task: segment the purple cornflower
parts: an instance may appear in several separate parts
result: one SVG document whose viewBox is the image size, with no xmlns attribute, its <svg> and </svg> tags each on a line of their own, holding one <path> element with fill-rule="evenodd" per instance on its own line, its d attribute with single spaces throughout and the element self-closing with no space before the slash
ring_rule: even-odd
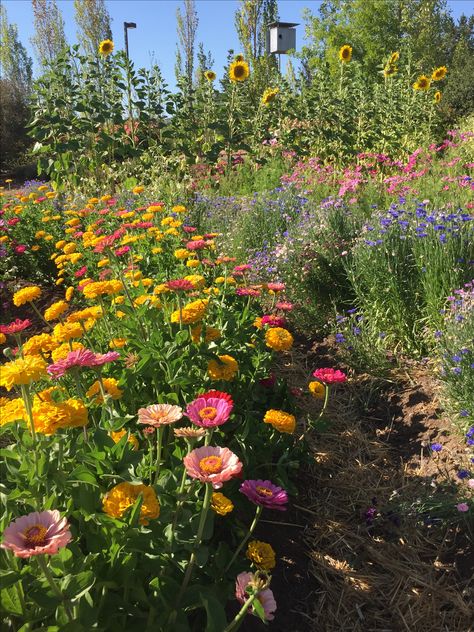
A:
<svg viewBox="0 0 474 632">
<path fill-rule="evenodd" d="M 438 443 L 434 443 L 430 445 L 432 452 L 440 452 L 443 448 L 442 444 Z"/>
</svg>

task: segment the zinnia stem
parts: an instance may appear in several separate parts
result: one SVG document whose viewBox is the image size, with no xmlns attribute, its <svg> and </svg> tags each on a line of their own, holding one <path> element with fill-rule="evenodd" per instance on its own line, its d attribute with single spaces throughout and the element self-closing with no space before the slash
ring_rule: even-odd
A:
<svg viewBox="0 0 474 632">
<path fill-rule="evenodd" d="M 157 446 L 156 468 L 155 477 L 155 484 L 159 477 L 161 462 L 162 447 L 163 439 L 164 427 L 158 427 Z"/>
<path fill-rule="evenodd" d="M 323 415 L 327 407 L 329 399 L 329 384 L 324 384 L 325 390 L 325 396 L 323 404 L 323 407 L 319 415 L 318 419 L 320 419 Z"/>
<path fill-rule="evenodd" d="M 253 602 L 256 598 L 258 594 L 257 591 L 246 600 L 241 609 L 231 623 L 225 628 L 223 632 L 235 632 L 240 626 L 247 613 Z"/>
<path fill-rule="evenodd" d="M 55 582 L 50 570 L 42 554 L 37 557 L 38 563 L 45 577 L 52 589 L 55 594 L 59 597 L 63 604 L 68 618 L 71 623 L 73 621 L 72 610 L 69 601 L 65 597 Z"/>
<path fill-rule="evenodd" d="M 212 483 L 206 483 L 206 489 L 198 527 L 198 529 L 192 552 L 178 596 L 174 610 L 177 611 L 179 607 L 182 597 L 188 585 L 191 578 L 193 569 L 196 559 L 196 553 L 200 546 L 212 495 Z"/>
<path fill-rule="evenodd" d="M 247 542 L 251 536 L 256 526 L 262 512 L 263 508 L 261 505 L 257 505 L 256 512 L 252 523 L 250 526 L 248 531 L 246 535 L 235 552 L 231 560 L 224 570 L 224 575 L 232 565 L 242 549 Z"/>
</svg>

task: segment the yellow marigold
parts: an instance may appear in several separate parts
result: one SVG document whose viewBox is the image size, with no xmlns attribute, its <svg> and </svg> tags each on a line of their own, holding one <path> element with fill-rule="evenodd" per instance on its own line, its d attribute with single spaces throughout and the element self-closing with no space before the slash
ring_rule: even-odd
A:
<svg viewBox="0 0 474 632">
<path fill-rule="evenodd" d="M 33 418 L 35 429 L 38 432 L 47 435 L 53 435 L 58 429 L 73 427 L 81 427 L 87 425 L 88 421 L 88 414 L 87 409 L 81 400 L 71 398 L 63 402 L 59 403 L 35 400 L 33 407 Z"/>
<path fill-rule="evenodd" d="M 147 486 L 143 484 L 133 484 L 126 482 L 122 482 L 110 490 L 105 496 L 103 500 L 103 510 L 110 516 L 116 518 L 121 518 L 129 507 L 133 506 L 141 493 L 143 497 L 140 513 L 139 523 L 143 525 L 147 525 L 150 519 L 158 518 L 160 513 L 160 506 L 155 491 L 151 486 Z"/>
<path fill-rule="evenodd" d="M 68 399 L 59 405 L 67 412 L 68 418 L 65 427 L 82 427 L 88 424 L 88 411 L 86 405 L 81 400 L 74 398 Z"/>
<path fill-rule="evenodd" d="M 246 61 L 235 61 L 230 65 L 229 72 L 229 79 L 233 82 L 242 82 L 246 80 L 249 76 L 250 72 L 249 70 L 249 66 Z"/>
<path fill-rule="evenodd" d="M 74 351 L 85 348 L 83 344 L 79 342 L 75 342 L 70 343 L 66 342 L 63 343 L 58 347 L 52 351 L 52 359 L 54 363 L 62 359 L 66 358 L 70 351 Z"/>
<path fill-rule="evenodd" d="M 102 380 L 104 389 L 107 395 L 109 395 L 112 399 L 116 400 L 122 398 L 123 392 L 118 386 L 118 380 L 114 378 L 103 378 Z M 89 388 L 85 395 L 91 399 L 94 399 L 94 403 L 98 404 L 104 401 L 100 388 L 100 384 L 97 379 Z"/>
<path fill-rule="evenodd" d="M 433 70 L 431 77 L 432 82 L 433 81 L 439 81 L 445 78 L 447 74 L 448 70 L 446 66 L 442 66 Z"/>
<path fill-rule="evenodd" d="M 426 91 L 430 88 L 431 82 L 430 78 L 424 75 L 420 75 L 417 80 L 413 85 L 413 89 L 419 91 Z"/>
<path fill-rule="evenodd" d="M 137 194 L 141 194 L 144 190 L 144 186 L 138 185 L 140 186 L 135 186 L 132 190 L 133 193 L 139 195 Z"/>
<path fill-rule="evenodd" d="M 66 301 L 70 301 L 73 295 L 74 291 L 74 287 L 71 286 L 66 289 L 65 296 Z"/>
<path fill-rule="evenodd" d="M 36 252 L 40 250 L 40 245 L 33 245 L 31 248 L 32 252 Z"/>
<path fill-rule="evenodd" d="M 69 322 L 64 324 L 62 323 L 57 323 L 53 330 L 53 336 L 56 341 L 61 342 L 67 342 L 72 339 L 77 338 L 81 338 L 84 333 L 82 328 L 80 324 L 78 323 Z"/>
<path fill-rule="evenodd" d="M 109 433 L 114 442 L 114 443 L 118 443 L 124 436 L 128 434 L 124 428 L 120 430 L 113 433 L 113 431 Z M 138 439 L 134 435 L 130 434 L 127 441 L 131 444 L 133 450 L 138 450 L 139 446 Z"/>
<path fill-rule="evenodd" d="M 266 412 L 264 418 L 264 422 L 272 425 L 276 429 L 281 432 L 290 434 L 294 432 L 296 425 L 296 420 L 295 416 L 291 414 L 284 411 L 271 409 Z"/>
<path fill-rule="evenodd" d="M 78 262 L 82 257 L 83 259 L 83 254 L 79 252 L 76 252 L 69 255 L 69 261 L 74 264 Z"/>
<path fill-rule="evenodd" d="M 70 254 L 75 252 L 77 248 L 76 243 L 74 242 L 69 242 L 65 244 L 65 245 L 62 249 L 65 254 Z"/>
<path fill-rule="evenodd" d="M 127 343 L 127 339 L 125 338 L 113 338 L 109 343 L 109 347 L 112 349 L 119 349 L 124 347 Z"/>
<path fill-rule="evenodd" d="M 276 88 L 267 88 L 264 92 L 262 96 L 261 103 L 266 106 L 270 104 L 276 97 L 280 89 Z"/>
<path fill-rule="evenodd" d="M 219 515 L 223 516 L 231 512 L 234 508 L 234 506 L 230 499 L 229 499 L 223 494 L 219 492 L 212 493 L 210 508 Z"/>
<path fill-rule="evenodd" d="M 270 544 L 256 540 L 249 542 L 246 553 L 246 557 L 260 570 L 270 571 L 276 566 L 275 556 L 275 552 Z"/>
<path fill-rule="evenodd" d="M 22 350 L 24 355 L 37 355 L 41 353 L 47 353 L 58 347 L 58 344 L 52 337 L 50 334 L 45 333 L 43 334 L 35 335 L 29 338 L 23 345 Z"/>
<path fill-rule="evenodd" d="M 92 319 L 97 319 L 103 316 L 102 306 L 92 306 L 81 310 L 75 311 L 68 315 L 67 320 L 68 323 L 78 323 L 82 321 L 86 321 Z"/>
<path fill-rule="evenodd" d="M 55 399 L 52 395 L 59 395 L 65 393 L 65 389 L 56 385 L 42 390 L 37 392 L 34 397 L 34 403 L 38 403 L 46 401 L 47 402 L 54 403 Z"/>
<path fill-rule="evenodd" d="M 219 339 L 221 336 L 221 332 L 218 328 L 210 327 L 206 327 L 205 330 L 204 341 L 207 342 L 213 341 Z M 197 325 L 191 328 L 191 338 L 194 343 L 198 343 L 201 341 L 202 329 L 203 329 L 201 325 Z"/>
<path fill-rule="evenodd" d="M 190 282 L 191 282 L 195 289 L 202 289 L 206 284 L 205 278 L 203 276 L 196 274 L 191 274 L 193 275 L 188 275 L 184 277 L 184 279 Z"/>
<path fill-rule="evenodd" d="M 187 211 L 186 207 L 182 205 L 176 205 L 171 208 L 172 212 L 177 214 L 184 213 Z"/>
<path fill-rule="evenodd" d="M 315 399 L 324 399 L 326 391 L 326 387 L 321 382 L 317 381 L 314 381 L 310 382 L 308 387 L 310 392 Z"/>
<path fill-rule="evenodd" d="M 101 268 L 109 264 L 110 262 L 109 258 L 104 258 L 97 263 L 97 267 L 100 268 Z"/>
<path fill-rule="evenodd" d="M 0 398 L 0 427 L 13 422 L 21 421 L 25 421 L 27 413 L 22 398 L 9 399 L 5 398 Z"/>
<path fill-rule="evenodd" d="M 276 351 L 286 351 L 292 348 L 293 342 L 293 337 L 289 331 L 283 328 L 279 327 L 274 327 L 268 329 L 265 334 L 266 346 Z"/>
<path fill-rule="evenodd" d="M 199 299 L 185 305 L 181 311 L 181 322 L 186 325 L 193 324 L 201 321 L 205 314 L 208 303 L 208 299 Z M 180 311 L 176 310 L 171 315 L 171 323 L 180 323 Z"/>
<path fill-rule="evenodd" d="M 191 254 L 191 252 L 184 248 L 179 248 L 174 251 L 174 256 L 178 259 L 187 259 Z"/>
<path fill-rule="evenodd" d="M 197 259 L 188 259 L 186 263 L 187 268 L 188 267 L 193 268 L 199 267 L 200 263 L 201 262 Z"/>
<path fill-rule="evenodd" d="M 107 39 L 100 42 L 98 50 L 99 54 L 105 57 L 109 55 L 113 51 L 114 47 L 114 42 L 109 39 Z"/>
<path fill-rule="evenodd" d="M 35 238 L 38 239 L 39 239 L 45 236 L 46 234 L 46 232 L 42 230 L 35 232 Z"/>
<path fill-rule="evenodd" d="M 0 366 L 0 386 L 4 386 L 9 392 L 14 385 L 25 385 L 38 380 L 46 375 L 46 362 L 39 356 L 27 356 L 24 358 L 18 358 Z"/>
<path fill-rule="evenodd" d="M 344 45 L 340 48 L 339 53 L 339 58 L 342 63 L 347 63 L 351 61 L 352 55 L 352 47 L 349 45 Z"/>
<path fill-rule="evenodd" d="M 41 296 L 41 288 L 37 286 L 30 286 L 23 288 L 14 293 L 13 298 L 13 302 L 16 307 L 18 307 L 26 303 L 34 301 Z"/>
<path fill-rule="evenodd" d="M 111 280 L 109 281 L 101 281 L 88 283 L 84 288 L 83 291 L 85 298 L 96 298 L 103 295 L 111 295 L 115 294 L 119 292 L 123 289 L 123 285 L 121 281 L 117 280 Z"/>
<path fill-rule="evenodd" d="M 55 320 L 61 316 L 67 310 L 69 306 L 67 302 L 63 300 L 59 300 L 51 305 L 50 307 L 46 309 L 44 313 L 44 317 L 46 321 L 50 321 Z"/>
<path fill-rule="evenodd" d="M 208 376 L 213 380 L 232 381 L 239 369 L 238 362 L 232 357 L 228 355 L 220 355 L 217 359 L 213 359 L 209 361 L 207 369 Z"/>
</svg>

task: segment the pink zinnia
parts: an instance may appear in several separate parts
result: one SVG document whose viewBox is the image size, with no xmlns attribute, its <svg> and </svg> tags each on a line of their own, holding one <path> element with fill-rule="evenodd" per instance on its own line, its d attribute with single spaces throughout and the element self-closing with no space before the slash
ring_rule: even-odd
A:
<svg viewBox="0 0 474 632">
<path fill-rule="evenodd" d="M 112 362 L 120 358 L 120 354 L 115 351 L 111 351 L 104 354 L 96 354 L 95 359 L 94 366 L 101 366 L 107 363 Z"/>
<path fill-rule="evenodd" d="M 346 382 L 347 378 L 346 374 L 339 370 L 336 370 L 332 368 L 321 368 L 315 370 L 312 375 L 319 380 L 325 384 L 342 383 Z"/>
<path fill-rule="evenodd" d="M 457 510 L 460 512 L 464 513 L 469 511 L 469 507 L 468 504 L 463 502 L 456 505 Z"/>
<path fill-rule="evenodd" d="M 172 280 L 165 283 L 166 286 L 169 290 L 177 292 L 180 291 L 191 291 L 195 289 L 193 284 L 189 280 L 183 279 L 175 279 L 177 280 Z"/>
<path fill-rule="evenodd" d="M 271 327 L 285 327 L 286 323 L 286 322 L 285 318 L 276 316 L 274 315 L 266 315 L 262 316 L 261 321 L 262 325 L 267 325 Z"/>
<path fill-rule="evenodd" d="M 251 265 L 249 264 L 243 264 L 241 265 L 235 266 L 233 270 L 234 274 L 236 271 L 237 273 L 246 271 L 251 270 Z"/>
<path fill-rule="evenodd" d="M 106 363 L 111 362 L 119 358 L 120 354 L 116 352 L 109 352 L 105 354 L 96 354 L 90 350 L 86 349 L 81 349 L 69 352 L 65 359 L 59 360 L 55 363 L 48 366 L 46 371 L 53 377 L 58 378 L 63 376 L 69 368 L 78 367 L 92 367 L 101 366 Z"/>
<path fill-rule="evenodd" d="M 87 267 L 85 266 L 83 266 L 77 270 L 74 274 L 75 278 L 79 278 L 83 276 L 87 273 Z"/>
<path fill-rule="evenodd" d="M 286 287 L 285 283 L 279 282 L 269 282 L 271 283 L 267 283 L 267 289 L 275 292 L 279 292 L 285 290 Z"/>
<path fill-rule="evenodd" d="M 22 254 L 27 250 L 27 246 L 26 245 L 22 245 L 20 244 L 14 248 L 14 252 L 17 254 Z"/>
<path fill-rule="evenodd" d="M 260 296 L 260 291 L 253 288 L 237 288 L 236 290 L 236 294 L 242 296 L 251 296 L 255 297 Z"/>
<path fill-rule="evenodd" d="M 31 326 L 31 321 L 27 319 L 25 320 L 21 320 L 17 318 L 15 321 L 13 321 L 7 325 L 0 325 L 0 333 L 7 334 L 5 335 L 18 333 Z"/>
<path fill-rule="evenodd" d="M 269 480 L 246 480 L 241 486 L 239 491 L 245 495 L 253 503 L 265 508 L 274 509 L 282 511 L 286 510 L 286 505 L 288 501 L 287 493 L 283 488 L 276 486 Z"/>
<path fill-rule="evenodd" d="M 16 557 L 28 558 L 34 555 L 51 554 L 57 553 L 59 549 L 67 545 L 72 538 L 69 528 L 69 524 L 66 518 L 62 518 L 58 510 L 48 510 L 39 513 L 35 512 L 20 517 L 11 522 L 3 533 L 3 541 L 0 545 L 2 548 L 11 550 Z"/>
<path fill-rule="evenodd" d="M 138 423 L 144 424 L 158 428 L 164 425 L 170 424 L 175 422 L 182 418 L 183 414 L 182 408 L 178 406 L 169 404 L 155 404 L 138 410 Z"/>
<path fill-rule="evenodd" d="M 277 302 L 275 307 L 280 310 L 283 311 L 291 311 L 294 309 L 294 305 L 292 303 L 285 301 L 280 301 L 282 302 Z"/>
<path fill-rule="evenodd" d="M 194 241 L 190 241 L 186 243 L 186 249 L 187 249 L 192 251 L 206 249 L 204 248 L 208 247 L 208 243 L 204 240 L 196 240 Z"/>
<path fill-rule="evenodd" d="M 188 226 L 183 226 L 183 231 L 187 233 L 192 233 L 196 231 L 197 229 L 196 227 Z"/>
<path fill-rule="evenodd" d="M 130 252 L 131 248 L 128 246 L 122 246 L 114 251 L 114 254 L 119 257 L 124 255 L 129 252 Z"/>
<path fill-rule="evenodd" d="M 222 425 L 227 421 L 231 413 L 233 406 L 225 400 L 220 398 L 207 398 L 199 397 L 192 402 L 188 406 L 185 414 L 193 423 L 201 427 L 213 427 Z"/>
<path fill-rule="evenodd" d="M 256 598 L 261 604 L 263 608 L 266 620 L 270 621 L 274 619 L 274 613 L 277 608 L 277 605 L 273 593 L 268 587 L 263 590 L 259 591 Z M 246 602 L 250 595 L 245 591 L 248 585 L 255 582 L 255 578 L 252 572 L 241 572 L 236 579 L 236 590 L 235 594 L 238 601 L 242 604 Z M 253 606 L 250 610 L 250 614 L 255 614 L 255 610 Z"/>
<path fill-rule="evenodd" d="M 224 482 L 239 474 L 241 472 L 243 465 L 235 454 L 228 449 L 216 446 L 205 446 L 195 449 L 188 454 L 183 460 L 187 473 L 191 477 L 199 480 L 204 483 L 212 483 L 214 489 L 218 489 L 222 487 Z"/>
</svg>

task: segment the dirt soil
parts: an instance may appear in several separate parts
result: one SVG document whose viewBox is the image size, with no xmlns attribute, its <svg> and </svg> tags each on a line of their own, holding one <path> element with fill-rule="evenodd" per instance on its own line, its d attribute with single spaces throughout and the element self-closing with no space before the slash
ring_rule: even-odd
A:
<svg viewBox="0 0 474 632">
<path fill-rule="evenodd" d="M 437 386 L 426 367 L 414 365 L 396 375 L 391 383 L 373 384 L 368 376 L 354 376 L 334 390 L 326 417 L 330 422 L 324 430 L 310 430 L 307 435 L 311 464 L 301 470 L 299 482 L 300 494 L 287 514 L 274 520 L 283 523 L 273 529 L 268 523 L 258 536 L 271 543 L 280 558 L 271 584 L 279 607 L 270 628 L 276 632 L 469 632 L 474 630 L 474 567 L 473 526 L 454 507 L 469 494 L 465 484 L 455 477 L 455 471 L 468 462 L 463 438 L 443 414 L 437 399 Z M 292 353 L 279 362 L 278 373 L 306 393 L 311 371 L 318 367 L 339 366 L 332 341 L 312 344 L 300 340 Z M 304 396 L 301 401 L 301 420 L 317 417 L 321 404 Z M 248 616 L 241 629 L 251 632 L 265 629 L 264 624 Z M 428 447 L 435 441 L 443 445 L 442 453 L 433 456 Z"/>
</svg>

